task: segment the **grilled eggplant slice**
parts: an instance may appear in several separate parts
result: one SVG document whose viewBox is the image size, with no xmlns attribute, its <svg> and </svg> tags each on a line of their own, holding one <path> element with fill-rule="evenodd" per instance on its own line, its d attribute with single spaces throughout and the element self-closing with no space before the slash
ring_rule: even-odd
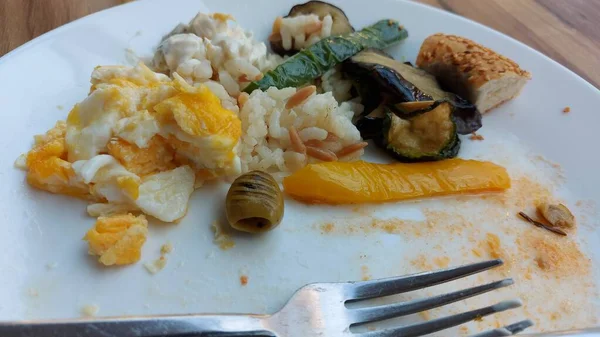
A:
<svg viewBox="0 0 600 337">
<path fill-rule="evenodd" d="M 375 99 L 386 102 L 395 112 L 402 116 L 403 112 L 395 108 L 396 103 L 423 101 L 430 101 L 449 102 L 452 108 L 452 115 L 459 134 L 467 134 L 477 131 L 481 126 L 481 115 L 474 105 L 454 94 L 444 91 L 439 85 L 435 77 L 425 71 L 393 59 L 385 54 L 373 49 L 369 49 L 356 54 L 344 63 L 343 70 L 358 83 L 375 83 L 368 95 L 374 97 L 366 97 L 367 101 Z"/>
<path fill-rule="evenodd" d="M 405 119 L 400 117 L 390 109 L 387 110 L 382 121 L 382 133 L 374 139 L 379 146 L 385 149 L 400 161 L 407 162 L 434 161 L 456 157 L 460 147 L 460 141 L 456 132 L 456 125 L 452 118 L 452 105 L 448 102 L 434 103 L 423 109 L 417 109 L 412 111 L 415 116 L 409 119 Z"/>
<path fill-rule="evenodd" d="M 322 20 L 325 16 L 330 15 L 332 19 L 331 35 L 341 35 L 354 32 L 355 31 L 343 10 L 338 7 L 323 1 L 309 1 L 305 3 L 293 6 L 285 18 L 313 14 L 318 16 Z M 274 52 L 280 55 L 292 55 L 299 51 L 293 48 L 289 50 L 284 49 L 280 38 L 269 39 L 271 48 Z"/>
<path fill-rule="evenodd" d="M 367 115 L 358 119 L 355 123 L 357 128 L 360 132 L 361 136 L 364 140 L 375 139 L 381 136 L 383 127 L 383 118 L 387 109 L 384 105 L 380 105 L 374 109 Z M 379 147 L 380 143 L 377 142 Z"/>
<path fill-rule="evenodd" d="M 389 106 L 390 109 L 403 118 L 411 118 L 419 115 L 435 108 L 440 104 L 444 103 L 444 101 L 435 101 L 432 100 L 428 101 L 420 101 L 406 102 L 394 104 Z"/>
</svg>

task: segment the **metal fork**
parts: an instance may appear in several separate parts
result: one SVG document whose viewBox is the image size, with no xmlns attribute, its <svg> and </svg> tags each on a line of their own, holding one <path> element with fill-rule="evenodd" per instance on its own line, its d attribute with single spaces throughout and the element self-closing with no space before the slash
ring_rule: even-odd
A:
<svg viewBox="0 0 600 337">
<path fill-rule="evenodd" d="M 408 292 L 451 281 L 501 265 L 501 259 L 483 262 L 436 271 L 369 281 L 336 283 L 320 283 L 310 284 L 298 290 L 281 310 L 272 315 L 192 315 L 137 317 L 123 317 L 62 321 L 41 321 L 0 322 L 0 337 L 44 337 L 75 336 L 79 337 L 174 336 L 233 336 L 307 337 L 312 336 L 341 337 L 402 337 L 421 336 L 468 322 L 472 320 L 520 306 L 520 301 L 505 301 L 491 306 L 425 322 L 395 328 L 356 333 L 350 331 L 350 326 L 412 314 L 445 305 L 513 284 L 512 280 L 508 279 L 429 298 L 372 307 L 348 308 L 345 303 Z M 523 321 L 503 328 L 492 330 L 479 335 L 485 337 L 509 336 L 532 325 L 531 321 Z"/>
</svg>

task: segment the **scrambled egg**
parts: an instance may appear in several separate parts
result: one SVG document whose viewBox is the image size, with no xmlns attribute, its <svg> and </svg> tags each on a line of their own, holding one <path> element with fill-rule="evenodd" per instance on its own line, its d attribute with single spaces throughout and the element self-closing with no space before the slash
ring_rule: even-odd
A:
<svg viewBox="0 0 600 337">
<path fill-rule="evenodd" d="M 72 167 L 71 163 L 66 160 L 67 156 L 67 152 L 65 144 L 65 140 L 66 122 L 60 121 L 44 135 L 35 136 L 35 144 L 31 151 L 17 159 L 17 166 L 27 169 L 27 181 L 31 186 L 54 193 L 65 194 L 73 196 L 87 198 L 89 195 L 89 187 L 81 182 L 76 175 Z"/>
<path fill-rule="evenodd" d="M 117 215 L 109 217 L 100 217 L 93 228 L 88 231 L 84 238 L 89 243 L 89 254 L 99 256 L 99 262 L 106 266 L 130 264 L 139 261 L 141 254 L 141 248 L 146 240 L 148 223 L 144 215 L 135 216 L 130 213 L 125 215 Z"/>
<path fill-rule="evenodd" d="M 98 67 L 92 72 L 90 95 L 72 108 L 66 121 L 60 121 L 44 135 L 37 136 L 32 150 L 17 159 L 15 165 L 27 171 L 27 181 L 31 186 L 54 193 L 70 195 L 94 201 L 87 209 L 90 216 L 115 216 L 115 218 L 99 218 L 96 228 L 109 228 L 110 235 L 90 231 L 86 237 L 90 243 L 90 252 L 100 256 L 103 264 L 131 263 L 134 258 L 119 256 L 120 252 L 134 253 L 134 246 L 130 252 L 123 245 L 128 243 L 143 245 L 141 225 L 125 226 L 125 222 L 133 220 L 121 214 L 129 212 L 141 212 L 166 222 L 174 222 L 185 216 L 190 194 L 206 180 L 239 174 L 241 169 L 237 148 L 241 133 L 241 121 L 235 113 L 224 108 L 216 95 L 205 85 L 192 86 L 176 74 L 172 80 L 163 74 L 155 73 L 141 63 L 135 67 L 116 66 Z M 134 228 L 136 240 L 114 241 L 117 234 L 111 232 L 110 219 L 114 219 L 123 230 L 119 237 L 132 238 L 129 227 Z M 119 248 L 112 249 L 92 243 L 100 237 L 110 237 L 110 245 L 117 242 Z"/>
<path fill-rule="evenodd" d="M 110 140 L 107 145 L 108 154 L 112 156 L 116 159 L 129 171 L 138 175 L 146 175 L 170 170 L 176 167 L 174 160 L 174 149 L 167 143 L 165 139 L 157 135 L 148 140 L 147 147 L 140 147 L 134 143 L 130 143 L 124 139 L 116 138 Z"/>
</svg>

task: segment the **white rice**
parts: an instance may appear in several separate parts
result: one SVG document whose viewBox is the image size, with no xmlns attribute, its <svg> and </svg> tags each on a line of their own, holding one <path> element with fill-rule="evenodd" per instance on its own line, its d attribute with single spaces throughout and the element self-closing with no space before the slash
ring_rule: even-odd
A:
<svg viewBox="0 0 600 337">
<path fill-rule="evenodd" d="M 331 92 L 336 100 L 339 102 L 343 102 L 352 99 L 351 91 L 353 84 L 351 80 L 344 78 L 339 66 L 327 71 L 321 78 L 321 88 L 323 92 Z"/>
<path fill-rule="evenodd" d="M 279 90 L 273 87 L 264 92 L 257 89 L 252 93 L 240 112 L 240 116 L 242 123 L 242 138 L 240 144 L 240 156 L 242 163 L 242 171 L 258 169 L 270 172 L 292 172 L 310 163 L 318 162 L 319 160 L 292 150 L 289 135 L 289 129 L 293 126 L 298 132 L 303 142 L 314 140 L 322 141 L 320 148 L 336 152 L 347 146 L 361 141 L 360 134 L 351 121 L 354 115 L 362 112 L 362 105 L 354 103 L 345 102 L 339 105 L 331 93 L 314 94 L 299 105 L 289 109 L 285 108 L 287 100 L 296 93 L 296 88 L 286 88 Z M 363 149 L 339 159 L 344 161 L 357 160 L 363 153 Z M 327 140 L 328 136 L 334 140 Z"/>
<path fill-rule="evenodd" d="M 309 46 L 326 37 L 330 36 L 333 22 L 332 17 L 328 15 L 321 19 L 315 14 L 310 14 L 284 18 L 281 21 L 281 25 L 279 28 L 279 32 L 273 32 L 280 35 L 283 48 L 286 50 L 300 50 Z M 318 30 L 314 28 L 318 26 Z"/>
</svg>

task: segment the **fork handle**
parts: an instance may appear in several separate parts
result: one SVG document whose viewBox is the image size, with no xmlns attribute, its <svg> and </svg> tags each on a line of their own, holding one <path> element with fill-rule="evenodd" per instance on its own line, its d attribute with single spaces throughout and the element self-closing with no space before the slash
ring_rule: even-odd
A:
<svg viewBox="0 0 600 337">
<path fill-rule="evenodd" d="M 256 315 L 190 315 L 168 316 L 134 317 L 122 317 L 95 319 L 85 319 L 65 321 L 36 321 L 0 322 L 0 336 L 5 337 L 132 337 L 157 337 L 161 336 L 176 337 L 232 337 L 245 336 L 276 337 L 276 334 L 267 328 L 266 316 Z"/>
</svg>

